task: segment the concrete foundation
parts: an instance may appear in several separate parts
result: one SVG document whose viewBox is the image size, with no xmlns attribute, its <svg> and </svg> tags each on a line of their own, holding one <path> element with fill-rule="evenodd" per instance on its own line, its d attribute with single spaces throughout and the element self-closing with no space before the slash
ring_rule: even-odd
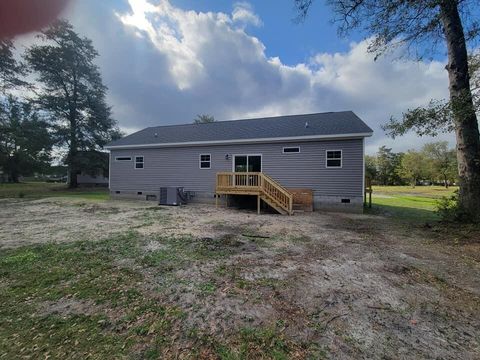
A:
<svg viewBox="0 0 480 360">
<path fill-rule="evenodd" d="M 314 210 L 337 211 L 345 212 L 362 213 L 363 211 L 363 198 L 360 196 L 332 196 L 314 195 Z M 111 197 L 143 200 L 159 201 L 159 192 L 151 191 L 128 191 L 130 190 L 120 191 L 110 190 Z M 192 203 L 196 203 L 215 204 L 215 194 L 212 192 L 194 192 L 189 200 Z M 222 195 L 219 199 L 218 204 L 221 205 L 225 205 L 225 196 Z"/>
<path fill-rule="evenodd" d="M 363 213 L 363 197 L 359 196 L 355 197 L 349 196 L 330 196 L 314 195 L 314 210 L 339 211 L 344 212 Z"/>
</svg>

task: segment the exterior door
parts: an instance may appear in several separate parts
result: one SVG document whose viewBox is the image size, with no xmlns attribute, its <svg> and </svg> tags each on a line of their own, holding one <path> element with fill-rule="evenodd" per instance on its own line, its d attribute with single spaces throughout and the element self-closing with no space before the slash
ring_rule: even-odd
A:
<svg viewBox="0 0 480 360">
<path fill-rule="evenodd" d="M 262 172 L 262 155 L 234 155 L 234 164 L 233 168 L 234 172 Z"/>
<path fill-rule="evenodd" d="M 234 155 L 233 168 L 234 172 L 262 172 L 262 155 Z M 258 186 L 259 179 L 257 175 L 253 175 L 243 176 L 238 175 L 234 177 L 234 183 L 239 185 Z"/>
</svg>

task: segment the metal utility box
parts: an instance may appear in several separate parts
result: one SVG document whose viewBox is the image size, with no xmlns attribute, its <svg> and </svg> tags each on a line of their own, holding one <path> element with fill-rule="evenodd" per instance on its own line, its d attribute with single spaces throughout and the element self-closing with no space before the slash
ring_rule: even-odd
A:
<svg viewBox="0 0 480 360">
<path fill-rule="evenodd" d="M 171 205 L 176 206 L 188 203 L 186 200 L 187 199 L 186 195 L 182 187 L 160 187 L 159 205 Z"/>
</svg>

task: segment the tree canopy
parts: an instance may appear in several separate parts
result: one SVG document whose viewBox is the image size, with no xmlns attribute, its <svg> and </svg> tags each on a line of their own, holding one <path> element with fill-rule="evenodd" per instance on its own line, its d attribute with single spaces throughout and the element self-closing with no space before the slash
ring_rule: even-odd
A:
<svg viewBox="0 0 480 360">
<path fill-rule="evenodd" d="M 449 148 L 448 143 L 444 141 L 426 143 L 421 150 L 417 150 L 411 149 L 404 153 L 394 153 L 392 149 L 385 146 L 381 146 L 375 155 L 366 156 L 365 167 L 365 174 L 376 183 L 382 185 L 403 185 L 408 183 L 414 186 L 421 180 L 425 180 L 430 183 L 442 184 L 447 187 L 451 184 L 457 181 L 457 162 L 455 154 L 455 149 Z"/>
<path fill-rule="evenodd" d="M 28 48 L 25 57 L 30 68 L 37 77 L 38 84 L 36 103 L 48 116 L 52 124 L 52 130 L 57 146 L 69 148 L 66 160 L 70 174 L 70 187 L 76 187 L 76 175 L 80 169 L 80 160 L 78 155 L 80 151 L 93 151 L 99 149 L 113 138 L 117 138 L 119 134 L 116 122 L 112 117 L 110 108 L 106 102 L 106 86 L 103 84 L 98 66 L 94 62 L 98 55 L 90 39 L 80 37 L 67 21 L 59 21 L 40 34 L 38 38 L 39 42 Z"/>
<path fill-rule="evenodd" d="M 30 103 L 21 102 L 11 95 L 0 103 L 0 163 L 10 182 L 18 182 L 19 176 L 31 175 L 36 171 L 42 170 L 49 165 L 52 143 L 50 135 L 47 129 L 48 125 L 33 108 Z"/>
<path fill-rule="evenodd" d="M 215 120 L 214 116 L 206 114 L 198 114 L 194 120 L 194 124 L 210 123 L 215 122 Z"/>
<path fill-rule="evenodd" d="M 20 63 L 15 59 L 14 54 L 14 43 L 10 40 L 0 40 L 0 94 L 5 95 L 6 91 L 15 88 L 28 84 L 21 78 L 25 73 L 25 69 L 24 65 Z"/>
<path fill-rule="evenodd" d="M 369 36 L 373 35 L 369 43 L 368 50 L 378 56 L 399 48 L 406 50 L 405 56 L 412 56 L 418 59 L 423 59 L 439 52 L 444 53 L 445 34 L 440 11 L 442 5 L 449 2 L 455 3 L 458 7 L 465 34 L 465 40 L 472 44 L 480 33 L 480 22 L 475 13 L 478 9 L 478 0 L 432 0 L 416 1 L 394 0 L 325 0 L 334 12 L 333 22 L 338 25 L 339 34 L 343 36 L 348 34 L 354 30 L 360 30 Z M 305 19 L 316 0 L 294 0 L 300 19 Z"/>
</svg>

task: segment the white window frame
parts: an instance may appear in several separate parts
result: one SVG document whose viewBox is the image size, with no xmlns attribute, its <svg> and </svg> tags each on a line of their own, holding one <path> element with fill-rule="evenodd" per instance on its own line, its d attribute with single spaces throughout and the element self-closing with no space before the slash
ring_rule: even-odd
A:
<svg viewBox="0 0 480 360">
<path fill-rule="evenodd" d="M 123 162 L 132 161 L 132 156 L 115 156 L 115 161 L 118 162 Z M 122 158 L 129 158 L 129 160 L 123 159 L 119 159 Z"/>
<path fill-rule="evenodd" d="M 199 169 L 204 170 L 212 169 L 211 168 L 212 158 L 211 153 L 203 153 L 199 154 Z M 202 162 L 206 162 L 208 161 L 203 161 L 201 160 L 202 156 L 206 156 L 208 155 L 209 157 L 209 161 L 208 159 L 209 166 L 207 167 L 202 167 Z"/>
<path fill-rule="evenodd" d="M 134 159 L 134 169 L 137 170 L 143 170 L 145 167 L 145 159 L 144 155 L 135 155 L 133 161 Z M 138 168 L 136 167 L 137 163 L 141 163 L 143 166 L 142 168 Z M 137 157 L 141 157 L 142 159 L 142 161 L 141 162 L 137 162 Z"/>
<path fill-rule="evenodd" d="M 300 146 L 285 146 L 287 147 L 283 147 L 282 152 L 284 154 L 296 154 L 301 153 L 301 149 Z M 294 148 L 298 149 L 298 151 L 290 152 L 285 152 L 285 149 L 291 149 Z"/>
<path fill-rule="evenodd" d="M 331 169 L 336 169 L 343 168 L 343 151 L 339 149 L 329 149 L 325 151 L 325 167 Z M 328 152 L 340 152 L 340 166 L 328 166 Z M 335 159 L 330 159 L 333 160 L 338 160 L 338 158 L 333 158 Z"/>
</svg>

